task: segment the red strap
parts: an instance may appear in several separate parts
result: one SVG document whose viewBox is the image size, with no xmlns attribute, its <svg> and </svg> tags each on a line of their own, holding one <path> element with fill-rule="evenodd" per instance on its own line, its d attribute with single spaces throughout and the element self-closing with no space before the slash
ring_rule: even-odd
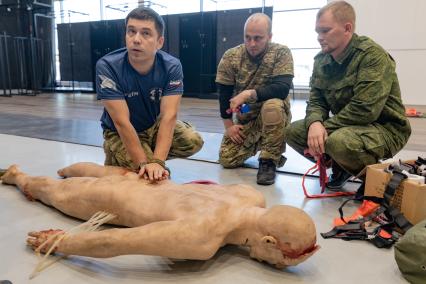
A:
<svg viewBox="0 0 426 284">
<path fill-rule="evenodd" d="M 346 196 L 350 196 L 355 194 L 355 192 L 342 192 L 324 193 L 326 186 L 327 181 L 328 183 L 328 177 L 326 173 L 326 169 L 327 169 L 323 155 L 317 160 L 317 161 L 315 165 L 308 169 L 308 171 L 303 175 L 302 180 L 302 187 L 306 198 L 322 198 L 329 197 Z M 319 177 L 321 189 L 321 194 L 316 194 L 310 195 L 307 191 L 305 185 L 305 178 L 312 170 L 312 174 L 318 171 L 319 169 Z"/>
<path fill-rule="evenodd" d="M 207 184 L 205 185 L 212 184 L 219 184 L 213 181 L 207 180 L 195 180 L 190 182 L 184 183 L 187 184 Z"/>
<path fill-rule="evenodd" d="M 388 232 L 383 229 L 380 229 L 378 235 L 383 238 L 387 239 L 391 239 L 392 237 L 392 235 Z"/>
<path fill-rule="evenodd" d="M 422 116 L 422 113 L 417 111 L 415 108 L 407 108 L 405 112 L 406 116 L 413 117 L 418 117 Z"/>
<path fill-rule="evenodd" d="M 236 113 L 240 112 L 240 107 L 237 107 L 237 108 L 233 110 L 234 109 L 228 108 L 226 111 L 226 113 L 229 114 Z"/>
<path fill-rule="evenodd" d="M 324 156 L 322 156 L 318 159 L 317 163 L 317 167 L 319 171 L 319 177 L 321 189 L 321 193 L 324 193 L 326 186 L 327 182 L 328 184 L 328 180 L 327 171 L 326 173 L 327 167 L 325 161 Z"/>
<path fill-rule="evenodd" d="M 370 200 L 363 200 L 363 202 L 358 208 L 351 216 L 347 217 L 343 217 L 343 221 L 341 217 L 335 218 L 333 224 L 334 227 L 339 226 L 345 225 L 346 224 L 350 221 L 361 219 L 368 216 L 374 212 L 378 209 L 380 205 Z"/>
</svg>

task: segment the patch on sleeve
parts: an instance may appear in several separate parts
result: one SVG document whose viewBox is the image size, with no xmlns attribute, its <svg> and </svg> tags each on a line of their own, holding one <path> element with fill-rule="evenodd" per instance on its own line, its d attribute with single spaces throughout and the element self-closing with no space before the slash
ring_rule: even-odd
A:
<svg viewBox="0 0 426 284">
<path fill-rule="evenodd" d="M 169 82 L 169 87 L 174 88 L 180 87 L 182 85 L 182 81 L 180 80 L 174 80 Z"/>
<path fill-rule="evenodd" d="M 116 84 L 114 81 L 107 77 L 103 75 L 99 75 L 99 77 L 101 81 L 100 85 L 101 89 L 111 89 L 115 91 L 117 91 Z"/>
</svg>

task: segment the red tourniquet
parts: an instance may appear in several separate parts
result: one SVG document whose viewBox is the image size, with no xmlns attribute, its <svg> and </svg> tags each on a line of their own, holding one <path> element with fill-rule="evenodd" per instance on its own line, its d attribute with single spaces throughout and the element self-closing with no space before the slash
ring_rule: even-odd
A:
<svg viewBox="0 0 426 284">
<path fill-rule="evenodd" d="M 315 165 L 308 169 L 308 171 L 303 175 L 302 180 L 302 187 L 306 198 L 322 198 L 327 197 L 346 196 L 350 196 L 355 194 L 355 192 L 342 192 L 324 193 L 328 179 L 327 172 L 326 174 L 327 166 L 325 160 L 324 155 L 321 155 L 317 160 Z M 318 170 L 319 172 L 319 178 L 321 189 L 321 194 L 314 194 L 312 195 L 307 192 L 304 182 L 305 182 L 305 178 L 309 173 L 313 174 L 317 172 Z M 310 156 L 309 151 L 308 153 L 307 148 L 304 152 L 305 157 L 306 156 Z"/>
</svg>

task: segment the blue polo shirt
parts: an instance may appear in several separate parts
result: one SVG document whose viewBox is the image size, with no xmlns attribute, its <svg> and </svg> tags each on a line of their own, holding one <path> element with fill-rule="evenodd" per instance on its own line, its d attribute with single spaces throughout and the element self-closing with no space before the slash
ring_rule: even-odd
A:
<svg viewBox="0 0 426 284">
<path fill-rule="evenodd" d="M 156 55 L 153 67 L 148 74 L 144 75 L 139 74 L 129 63 L 127 49 L 123 48 L 112 52 L 106 55 L 99 60 L 96 65 L 96 87 L 98 100 L 125 100 L 128 106 L 130 114 L 130 121 L 137 132 L 141 132 L 149 128 L 154 124 L 158 117 L 160 112 L 160 101 L 163 96 L 176 95 L 181 95 L 183 92 L 183 76 L 182 67 L 180 61 L 172 56 L 163 51 L 159 50 Z M 117 131 L 115 127 L 112 119 L 105 108 L 100 120 L 103 130 L 108 130 Z"/>
</svg>

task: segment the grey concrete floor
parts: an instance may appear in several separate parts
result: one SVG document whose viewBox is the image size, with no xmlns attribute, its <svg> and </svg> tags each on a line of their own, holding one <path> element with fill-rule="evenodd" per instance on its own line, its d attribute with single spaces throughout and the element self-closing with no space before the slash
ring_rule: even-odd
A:
<svg viewBox="0 0 426 284">
<path fill-rule="evenodd" d="M 201 179 L 207 179 L 222 183 L 247 183 L 254 186 L 265 195 L 268 207 L 277 204 L 288 204 L 304 209 L 315 221 L 318 233 L 318 244 L 322 247 L 317 254 L 300 265 L 279 270 L 249 258 L 247 251 L 238 247 L 228 246 L 222 249 L 210 261 L 182 261 L 150 256 L 123 256 L 107 259 L 98 259 L 72 256 L 58 262 L 32 280 L 27 279 L 37 262 L 37 258 L 31 250 L 24 245 L 27 232 L 52 228 L 67 229 L 82 223 L 38 202 L 30 202 L 14 187 L 0 184 L 0 280 L 8 279 L 14 283 L 179 283 L 368 283 L 407 283 L 402 277 L 394 260 L 393 249 L 378 249 L 366 242 L 360 241 L 325 240 L 320 237 L 319 233 L 330 230 L 333 218 L 337 216 L 337 210 L 343 199 L 339 198 L 315 200 L 305 200 L 301 186 L 301 177 L 296 175 L 279 174 L 275 185 L 267 186 L 259 186 L 255 184 L 256 169 L 245 168 L 224 171 L 218 164 L 191 160 L 176 159 L 168 162 L 173 174 L 173 180 L 180 183 Z M 57 169 L 70 164 L 81 161 L 103 162 L 103 153 L 102 148 L 0 134 L 0 147 L 1 151 L 0 168 L 4 168 L 12 164 L 18 164 L 26 172 L 32 175 L 46 175 L 54 177 Z M 319 185 L 317 178 L 311 178 L 305 183 L 311 192 L 319 192 Z M 399 157 L 408 158 L 415 153 L 406 152 Z M 352 190 L 358 185 L 349 183 L 345 189 Z M 350 205 L 347 210 L 349 214 L 355 209 L 355 205 Z"/>
</svg>

